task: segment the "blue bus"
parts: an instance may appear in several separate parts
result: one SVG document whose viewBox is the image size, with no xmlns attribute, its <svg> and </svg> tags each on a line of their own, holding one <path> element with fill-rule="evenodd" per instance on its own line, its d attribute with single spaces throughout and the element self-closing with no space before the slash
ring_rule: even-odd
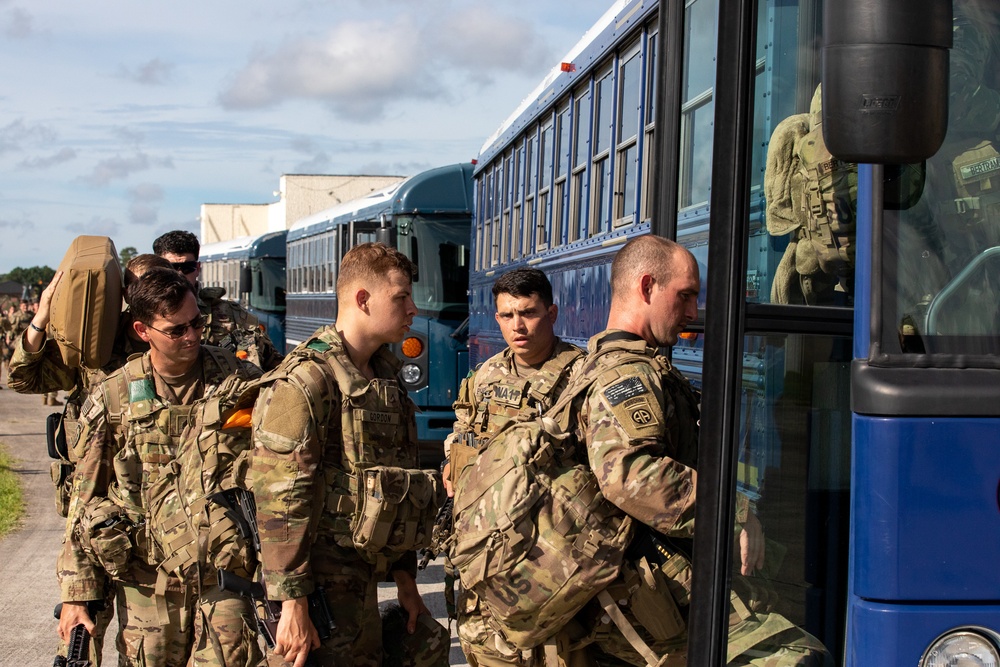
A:
<svg viewBox="0 0 1000 667">
<path fill-rule="evenodd" d="M 292 349 L 321 327 L 334 322 L 337 309 L 336 279 L 341 257 L 356 244 L 379 240 L 397 248 L 417 265 L 417 275 L 413 284 L 413 296 L 418 312 L 407 338 L 393 349 L 404 364 L 399 377 L 421 411 L 416 415 L 423 465 L 438 464 L 443 458 L 443 441 L 452 428 L 455 416 L 451 406 L 468 368 L 467 328 L 468 312 L 469 238 L 472 213 L 472 164 L 454 164 L 425 171 L 386 188 L 307 217 L 294 224 L 287 236 L 288 282 L 286 332 L 287 348 Z"/>
<path fill-rule="evenodd" d="M 753 583 L 768 594 L 766 606 L 821 639 L 839 666 L 1000 664 L 1000 446 L 1000 248 L 1000 151 L 996 150 L 1000 110 L 1000 18 L 997 3 L 965 0 L 684 0 L 618 0 L 487 141 L 477 158 L 470 284 L 469 363 L 476 364 L 504 347 L 494 320 L 490 288 L 497 275 L 518 266 L 535 266 L 550 275 L 560 310 L 556 333 L 580 345 L 604 327 L 608 309 L 610 261 L 628 238 L 651 233 L 678 240 L 697 257 L 703 278 L 699 323 L 671 351 L 674 361 L 703 390 L 693 602 L 689 612 L 689 665 L 747 664 L 748 656 L 728 641 L 734 576 L 733 514 L 738 493 L 751 499 L 768 538 L 768 564 Z"/>
<path fill-rule="evenodd" d="M 225 287 L 227 297 L 238 301 L 265 326 L 269 337 L 279 352 L 285 353 L 285 247 L 287 231 L 275 231 L 256 236 L 245 236 L 201 246 L 199 258 L 201 265 L 200 282 L 204 287 Z"/>
</svg>

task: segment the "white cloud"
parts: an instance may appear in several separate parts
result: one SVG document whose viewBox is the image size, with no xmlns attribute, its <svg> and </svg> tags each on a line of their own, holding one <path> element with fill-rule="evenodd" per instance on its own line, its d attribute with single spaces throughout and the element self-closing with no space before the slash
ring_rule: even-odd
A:
<svg viewBox="0 0 1000 667">
<path fill-rule="evenodd" d="M 127 179 L 132 174 L 156 167 L 162 167 L 173 168 L 173 161 L 168 158 L 153 158 L 140 150 L 129 156 L 118 155 L 101 161 L 97 164 L 89 175 L 79 177 L 83 182 L 96 187 L 108 185 L 111 181 Z"/>
<path fill-rule="evenodd" d="M 124 79 L 144 85 L 161 85 L 170 81 L 173 77 L 174 69 L 174 64 L 162 60 L 158 58 L 155 58 L 134 68 L 130 68 L 123 65 L 120 67 L 119 74 Z"/>
<path fill-rule="evenodd" d="M 73 148 L 65 147 L 57 152 L 47 156 L 31 158 L 27 158 L 21 161 L 18 166 L 27 169 L 47 169 L 51 167 L 59 165 L 77 158 L 77 152 Z"/>
<path fill-rule="evenodd" d="M 0 128 L 0 154 L 23 149 L 23 145 L 30 143 L 46 143 L 54 141 L 58 134 L 50 127 L 38 124 L 34 125 L 27 124 L 20 118 Z"/>
<path fill-rule="evenodd" d="M 119 232 L 119 224 L 114 219 L 98 216 L 94 216 L 89 221 L 83 222 L 70 223 L 64 226 L 64 230 L 77 234 L 81 234 L 105 236 L 113 237 Z"/>
<path fill-rule="evenodd" d="M 2 21 L 2 34 L 6 37 L 12 39 L 26 39 L 34 34 L 34 20 L 31 14 L 20 8 L 13 8 L 7 12 Z"/>
<path fill-rule="evenodd" d="M 341 118 L 357 122 L 373 122 L 383 119 L 390 105 L 417 100 L 447 101 L 456 96 L 453 78 L 457 73 L 482 85 L 491 82 L 494 74 L 532 72 L 551 59 L 538 33 L 530 22 L 501 13 L 492 5 L 480 4 L 439 15 L 401 13 L 391 22 L 370 21 L 343 21 L 322 37 L 306 35 L 285 41 L 272 49 L 258 48 L 246 65 L 227 80 L 218 98 L 224 109 L 262 109 L 295 98 L 320 102 Z"/>
<path fill-rule="evenodd" d="M 164 191 L 161 186 L 151 183 L 142 183 L 128 189 L 128 197 L 130 201 L 128 212 L 128 222 L 143 225 L 155 225 L 158 221 L 160 205 L 164 199 Z"/>
</svg>

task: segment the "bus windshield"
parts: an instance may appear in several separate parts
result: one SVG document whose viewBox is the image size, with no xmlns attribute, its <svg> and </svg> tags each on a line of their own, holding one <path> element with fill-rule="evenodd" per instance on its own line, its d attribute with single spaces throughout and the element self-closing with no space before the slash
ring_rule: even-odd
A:
<svg viewBox="0 0 1000 667">
<path fill-rule="evenodd" d="M 268 312 L 285 312 L 285 263 L 284 258 L 263 258 L 255 260 L 251 260 L 253 281 L 252 289 L 249 295 L 249 306 L 253 308 Z"/>
<path fill-rule="evenodd" d="M 1000 223 L 1000 159 L 996 131 L 1000 85 L 994 65 L 1000 61 L 1000 53 L 995 42 L 1000 22 L 1000 11 L 979 2 L 957 2 L 955 12 L 948 132 L 942 148 L 922 166 L 886 167 L 884 178 L 885 208 L 883 242 L 883 351 L 889 354 L 997 355 L 1000 351 Z M 995 366 L 996 360 L 981 359 L 986 365 Z"/>
<path fill-rule="evenodd" d="M 418 309 L 425 314 L 446 319 L 464 319 L 468 313 L 469 249 L 470 225 L 468 218 L 458 219 L 433 219 L 419 217 L 399 219 L 399 248 L 417 265 L 417 275 L 413 285 L 413 299 Z"/>
</svg>

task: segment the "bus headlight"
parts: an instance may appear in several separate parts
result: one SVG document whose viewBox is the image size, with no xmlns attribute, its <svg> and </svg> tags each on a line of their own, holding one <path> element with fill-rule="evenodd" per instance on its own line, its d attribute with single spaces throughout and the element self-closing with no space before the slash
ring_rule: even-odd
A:
<svg viewBox="0 0 1000 667">
<path fill-rule="evenodd" d="M 924 654 L 919 663 L 920 667 L 945 667 L 957 665 L 997 665 L 1000 660 L 1000 654 L 994 641 L 980 633 L 969 629 L 948 632 L 934 641 Z"/>
<path fill-rule="evenodd" d="M 416 384 L 420 381 L 422 374 L 420 367 L 415 364 L 404 364 L 400 371 L 400 376 L 406 384 Z"/>
</svg>

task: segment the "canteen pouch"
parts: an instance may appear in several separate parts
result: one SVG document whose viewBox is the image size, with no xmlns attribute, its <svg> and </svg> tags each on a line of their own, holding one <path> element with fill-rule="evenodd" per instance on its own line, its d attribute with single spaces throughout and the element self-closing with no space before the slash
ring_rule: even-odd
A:
<svg viewBox="0 0 1000 667">
<path fill-rule="evenodd" d="M 427 547 L 430 543 L 437 511 L 444 501 L 445 493 L 439 473 L 435 471 L 382 466 L 373 466 L 359 469 L 358 478 L 358 504 L 352 527 L 352 536 L 355 547 L 363 553 L 372 554 L 401 553 Z"/>
<path fill-rule="evenodd" d="M 637 563 L 623 563 L 622 571 L 630 589 L 629 604 L 636 619 L 657 641 L 666 641 L 681 635 L 686 628 L 686 624 L 672 593 L 669 581 L 660 568 L 650 564 L 645 558 Z"/>
<path fill-rule="evenodd" d="M 105 570 L 110 577 L 120 580 L 128 573 L 132 550 L 132 535 L 134 527 L 123 508 L 106 498 L 94 498 L 85 506 L 78 529 L 82 548 L 91 561 Z"/>
</svg>

